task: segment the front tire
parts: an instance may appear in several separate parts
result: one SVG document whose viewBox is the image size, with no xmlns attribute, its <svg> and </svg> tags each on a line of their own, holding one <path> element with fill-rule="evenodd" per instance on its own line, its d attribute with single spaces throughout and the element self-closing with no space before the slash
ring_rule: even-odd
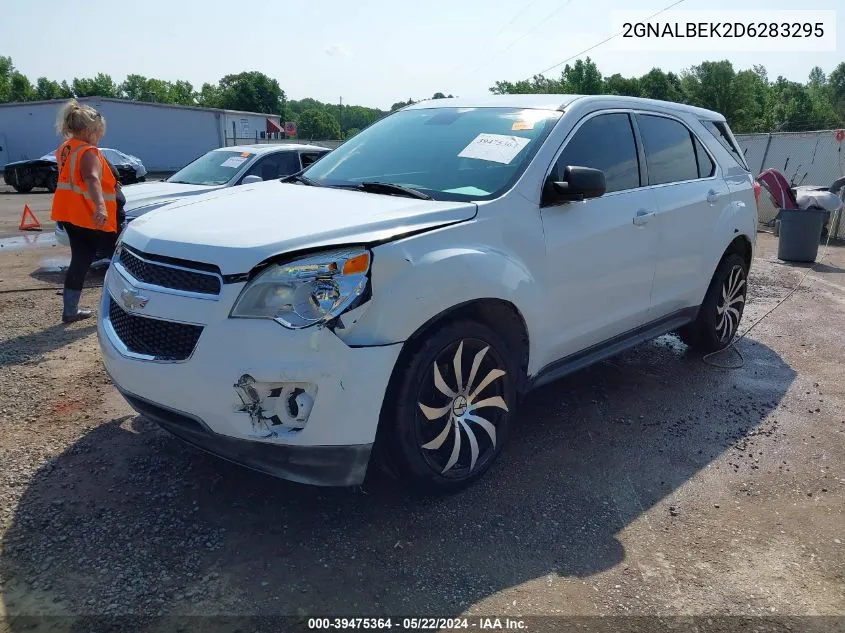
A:
<svg viewBox="0 0 845 633">
<path fill-rule="evenodd" d="M 689 346 L 699 351 L 710 353 L 722 350 L 730 345 L 737 333 L 746 302 L 748 266 L 744 258 L 736 253 L 731 253 L 724 257 L 717 268 L 695 321 L 679 331 L 680 338 Z"/>
<path fill-rule="evenodd" d="M 391 468 L 405 484 L 417 491 L 428 493 L 449 493 L 465 488 L 484 474 L 499 454 L 506 440 L 516 405 L 517 364 L 504 339 L 485 325 L 472 321 L 457 321 L 439 328 L 409 351 L 391 384 L 382 421 L 385 426 L 385 456 Z"/>
<path fill-rule="evenodd" d="M 14 188 L 16 192 L 25 194 L 31 192 L 31 191 L 33 187 L 30 185 L 14 185 L 13 188 Z"/>
</svg>

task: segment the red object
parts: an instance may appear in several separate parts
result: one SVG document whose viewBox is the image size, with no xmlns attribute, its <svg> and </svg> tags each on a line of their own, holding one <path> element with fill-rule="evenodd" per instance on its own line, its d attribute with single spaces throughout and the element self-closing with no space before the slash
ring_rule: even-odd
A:
<svg viewBox="0 0 845 633">
<path fill-rule="evenodd" d="M 296 136 L 297 132 L 296 125 L 294 122 L 285 122 L 285 133 L 289 136 Z"/>
<path fill-rule="evenodd" d="M 840 129 L 835 132 L 835 138 L 838 142 L 842 142 L 845 137 L 845 130 Z"/>
<path fill-rule="evenodd" d="M 41 225 L 29 207 L 25 204 L 23 211 L 19 228 L 21 230 L 41 231 L 42 229 Z M 27 216 L 32 220 L 27 221 Z"/>
<path fill-rule="evenodd" d="M 799 209 L 798 203 L 787 179 L 782 173 L 774 169 L 769 169 L 764 171 L 758 176 L 757 180 L 759 184 L 766 188 L 780 209 Z"/>
<path fill-rule="evenodd" d="M 282 129 L 276 122 L 269 118 L 266 118 L 266 133 L 270 134 L 275 133 L 282 133 Z"/>
</svg>

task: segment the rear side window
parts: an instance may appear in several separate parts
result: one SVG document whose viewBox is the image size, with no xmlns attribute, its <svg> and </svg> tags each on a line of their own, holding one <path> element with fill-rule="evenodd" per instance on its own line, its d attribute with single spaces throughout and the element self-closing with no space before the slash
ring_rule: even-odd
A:
<svg viewBox="0 0 845 633">
<path fill-rule="evenodd" d="M 648 169 L 649 185 L 655 185 L 699 179 L 699 168 L 692 136 L 687 127 L 675 120 L 659 116 L 645 115 L 638 115 L 638 122 L 643 140 Z"/>
<path fill-rule="evenodd" d="M 258 175 L 264 180 L 268 180 L 280 178 L 298 172 L 301 168 L 297 152 L 288 151 L 272 154 L 262 158 L 256 162 L 244 176 L 251 175 Z"/>
<path fill-rule="evenodd" d="M 704 126 L 734 158 L 740 166 L 749 171 L 750 170 L 746 161 L 743 153 L 739 147 L 729 127 L 725 122 L 702 120 L 701 122 Z"/>
<path fill-rule="evenodd" d="M 639 164 L 634 136 L 629 117 L 624 113 L 609 113 L 596 116 L 586 121 L 577 131 L 565 147 L 556 164 L 554 177 L 560 181 L 567 166 L 583 166 L 602 170 L 605 174 L 607 193 L 640 187 Z"/>
<path fill-rule="evenodd" d="M 715 172 L 715 164 L 697 137 L 693 136 L 693 139 L 698 166 L 698 172 L 699 178 L 707 178 L 713 176 Z"/>
<path fill-rule="evenodd" d="M 318 160 L 328 152 L 302 152 L 300 155 L 303 168 L 307 167 L 314 163 Z"/>
</svg>

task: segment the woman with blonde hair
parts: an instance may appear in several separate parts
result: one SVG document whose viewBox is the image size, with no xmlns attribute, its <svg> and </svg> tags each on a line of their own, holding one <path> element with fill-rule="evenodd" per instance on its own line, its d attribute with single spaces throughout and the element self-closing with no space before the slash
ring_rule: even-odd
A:
<svg viewBox="0 0 845 633">
<path fill-rule="evenodd" d="M 71 260 L 64 282 L 64 305 L 62 321 L 68 323 L 91 317 L 91 311 L 79 309 L 79 302 L 87 271 L 104 241 L 115 239 L 117 231 L 117 180 L 109 164 L 96 147 L 105 132 L 105 120 L 99 112 L 72 99 L 61 109 L 57 122 L 57 131 L 67 139 L 56 151 L 59 170 L 57 186 L 53 199 L 51 218 L 63 225 L 69 238 L 71 249 Z"/>
</svg>

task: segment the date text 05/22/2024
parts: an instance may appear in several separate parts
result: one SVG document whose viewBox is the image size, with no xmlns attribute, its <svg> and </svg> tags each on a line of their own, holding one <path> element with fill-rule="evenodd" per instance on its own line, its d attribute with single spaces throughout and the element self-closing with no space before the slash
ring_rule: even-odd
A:
<svg viewBox="0 0 845 633">
<path fill-rule="evenodd" d="M 528 631 L 525 621 L 520 619 L 492 617 L 462 618 L 443 618 L 408 617 L 404 618 L 308 618 L 308 629 L 313 631 L 328 630 L 389 630 L 412 631 L 452 631 L 475 630 L 499 630 Z"/>
</svg>

